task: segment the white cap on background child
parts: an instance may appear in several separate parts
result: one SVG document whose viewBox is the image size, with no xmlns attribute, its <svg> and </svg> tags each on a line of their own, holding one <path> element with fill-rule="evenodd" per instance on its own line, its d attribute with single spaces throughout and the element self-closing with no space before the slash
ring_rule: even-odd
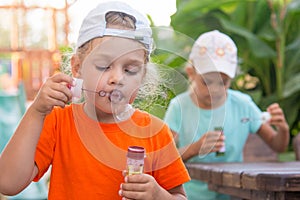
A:
<svg viewBox="0 0 300 200">
<path fill-rule="evenodd" d="M 151 53 L 153 40 L 152 39 L 152 31 L 148 19 L 142 14 L 125 3 L 123 2 L 112 1 L 108 2 L 100 3 L 97 7 L 90 11 L 83 21 L 83 22 L 79 31 L 79 35 L 77 43 L 77 47 L 79 47 L 90 40 L 98 37 L 109 36 L 114 36 L 127 38 L 136 40 L 140 42 L 145 46 L 149 53 Z M 135 24 L 136 30 L 126 30 L 110 28 L 106 28 L 106 18 L 105 20 L 106 14 L 111 11 L 120 12 L 127 14 L 131 16 L 136 20 Z"/>
<path fill-rule="evenodd" d="M 191 51 L 189 58 L 196 70 L 198 74 L 203 74 L 211 72 L 221 72 L 227 75 L 231 78 L 234 78 L 236 72 L 237 64 L 237 48 L 235 44 L 232 39 L 228 36 L 216 30 L 207 32 L 199 36 L 199 37 L 194 44 Z"/>
</svg>

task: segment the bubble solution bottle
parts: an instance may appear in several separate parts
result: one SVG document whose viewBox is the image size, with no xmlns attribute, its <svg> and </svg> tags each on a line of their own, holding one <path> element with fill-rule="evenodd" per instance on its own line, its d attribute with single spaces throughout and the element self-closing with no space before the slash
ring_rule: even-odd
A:
<svg viewBox="0 0 300 200">
<path fill-rule="evenodd" d="M 141 174 L 143 173 L 144 163 L 145 154 L 145 150 L 143 147 L 137 146 L 130 146 L 128 147 L 127 156 L 127 169 L 128 175 L 137 174 Z"/>
<path fill-rule="evenodd" d="M 225 154 L 225 150 L 226 152 L 225 144 L 220 150 L 216 152 L 216 156 L 224 156 Z M 224 133 L 223 132 L 223 128 L 221 127 L 215 127 L 214 130 L 216 131 L 220 131 L 222 136 Z"/>
</svg>

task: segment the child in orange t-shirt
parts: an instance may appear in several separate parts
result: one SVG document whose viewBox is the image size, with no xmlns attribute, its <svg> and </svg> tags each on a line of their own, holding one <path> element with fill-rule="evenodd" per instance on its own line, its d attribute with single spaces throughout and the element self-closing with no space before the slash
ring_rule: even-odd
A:
<svg viewBox="0 0 300 200">
<path fill-rule="evenodd" d="M 25 114 L 16 131 L 0 158 L 0 194 L 13 195 L 23 190 L 32 180 L 38 181 L 51 165 L 51 172 L 49 194 L 49 200 L 70 199 L 172 199 L 186 199 L 182 184 L 191 180 L 174 144 L 170 130 L 161 120 L 145 112 L 133 108 L 131 104 L 145 82 L 147 74 L 152 71 L 147 64 L 152 45 L 152 31 L 146 18 L 123 2 L 108 2 L 99 5 L 89 13 L 83 22 L 79 34 L 76 53 L 71 59 L 72 73 L 76 79 L 61 73 L 56 74 L 49 78 L 41 88 L 37 96 Z M 126 158 L 128 146 L 139 146 L 145 149 L 144 173 L 128 175 L 126 171 Z M 84 97 L 84 103 L 66 105 L 74 95 L 74 91 L 79 87 Z M 82 80 L 82 85 L 78 82 L 73 80 Z"/>
</svg>

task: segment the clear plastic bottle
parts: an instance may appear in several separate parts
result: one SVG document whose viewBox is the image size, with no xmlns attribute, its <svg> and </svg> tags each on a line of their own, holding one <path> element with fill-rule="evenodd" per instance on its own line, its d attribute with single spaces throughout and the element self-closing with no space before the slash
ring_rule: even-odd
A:
<svg viewBox="0 0 300 200">
<path fill-rule="evenodd" d="M 221 156 L 225 155 L 226 150 L 225 145 L 220 149 L 220 150 L 216 152 L 216 156 Z M 216 131 L 220 131 L 222 136 L 224 133 L 223 132 L 223 128 L 221 127 L 215 127 L 214 130 Z"/>
<path fill-rule="evenodd" d="M 72 87 L 70 87 L 70 89 L 72 93 L 72 102 L 76 103 L 78 101 L 82 98 L 82 89 L 83 81 L 82 79 L 74 78 L 73 77 L 75 85 Z"/>
<path fill-rule="evenodd" d="M 137 146 L 130 146 L 128 147 L 127 156 L 127 169 L 128 175 L 137 174 L 142 174 L 144 169 L 144 162 L 145 154 L 145 150 L 143 147 Z"/>
</svg>

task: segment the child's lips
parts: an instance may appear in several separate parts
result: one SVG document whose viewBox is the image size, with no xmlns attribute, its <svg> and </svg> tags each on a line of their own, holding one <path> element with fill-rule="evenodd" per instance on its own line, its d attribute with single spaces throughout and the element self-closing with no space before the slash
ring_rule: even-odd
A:
<svg viewBox="0 0 300 200">
<path fill-rule="evenodd" d="M 114 90 L 110 92 L 109 96 L 109 100 L 114 103 L 116 103 L 120 102 L 123 98 L 124 97 L 123 93 L 119 90 Z"/>
</svg>

